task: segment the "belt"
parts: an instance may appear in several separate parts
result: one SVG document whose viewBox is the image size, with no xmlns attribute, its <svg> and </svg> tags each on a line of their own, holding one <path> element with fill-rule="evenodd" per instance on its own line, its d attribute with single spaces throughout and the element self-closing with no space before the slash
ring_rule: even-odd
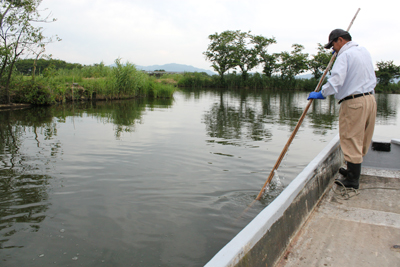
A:
<svg viewBox="0 0 400 267">
<path fill-rule="evenodd" d="M 351 95 L 344 98 L 339 101 L 338 104 L 339 104 L 344 101 L 347 100 L 356 98 L 364 96 L 371 95 L 373 94 L 373 91 L 370 91 L 372 92 L 358 94 L 354 95 Z"/>
</svg>

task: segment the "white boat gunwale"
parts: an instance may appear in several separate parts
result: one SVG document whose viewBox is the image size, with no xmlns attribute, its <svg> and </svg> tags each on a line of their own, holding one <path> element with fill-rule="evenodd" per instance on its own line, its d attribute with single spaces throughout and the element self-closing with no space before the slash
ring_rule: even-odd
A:
<svg viewBox="0 0 400 267">
<path fill-rule="evenodd" d="M 292 239 L 307 219 L 309 215 L 318 203 L 332 181 L 337 171 L 344 161 L 339 144 L 339 136 L 337 135 L 328 144 L 302 171 L 284 190 L 277 198 L 264 209 L 243 229 L 210 260 L 204 267 L 263 266 L 273 266 L 279 259 Z"/>
</svg>

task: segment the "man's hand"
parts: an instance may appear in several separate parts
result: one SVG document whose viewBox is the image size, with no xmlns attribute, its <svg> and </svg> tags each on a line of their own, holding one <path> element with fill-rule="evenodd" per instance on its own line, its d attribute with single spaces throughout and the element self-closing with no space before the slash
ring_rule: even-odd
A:
<svg viewBox="0 0 400 267">
<path fill-rule="evenodd" d="M 307 100 L 312 99 L 325 99 L 325 97 L 323 96 L 321 92 L 311 92 L 308 97 Z"/>
</svg>

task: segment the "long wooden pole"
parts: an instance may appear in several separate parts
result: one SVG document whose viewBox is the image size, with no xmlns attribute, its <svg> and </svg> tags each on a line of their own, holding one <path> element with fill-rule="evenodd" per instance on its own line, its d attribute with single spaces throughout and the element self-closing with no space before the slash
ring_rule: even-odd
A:
<svg viewBox="0 0 400 267">
<path fill-rule="evenodd" d="M 284 157 L 287 152 L 289 147 L 292 142 L 306 115 L 314 99 L 310 99 L 293 132 L 289 138 L 287 142 L 280 155 L 267 179 L 259 193 L 257 197 L 256 196 L 256 200 L 260 200 L 263 194 L 266 187 L 270 182 L 274 176 L 275 171 L 277 170 Z M 335 59 L 337 55 L 336 51 L 331 58 L 331 59 L 320 80 L 315 90 L 315 93 L 319 91 L 322 84 Z M 359 8 L 353 18 L 350 24 L 347 29 L 347 31 L 349 31 L 360 10 L 360 8 Z"/>
</svg>

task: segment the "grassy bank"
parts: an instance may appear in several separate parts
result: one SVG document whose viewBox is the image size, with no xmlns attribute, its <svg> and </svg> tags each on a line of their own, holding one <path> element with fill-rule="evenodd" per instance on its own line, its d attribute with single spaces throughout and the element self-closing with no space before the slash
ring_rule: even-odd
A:
<svg viewBox="0 0 400 267">
<path fill-rule="evenodd" d="M 376 92 L 381 93 L 391 93 L 400 94 L 400 82 L 396 83 L 390 83 L 387 85 L 382 85 L 378 84 L 375 89 Z"/>
<path fill-rule="evenodd" d="M 176 85 L 161 83 L 155 78 L 149 76 L 145 73 L 136 69 L 134 65 L 129 63 L 123 64 L 118 58 L 115 62 L 115 67 L 109 67 L 102 64 L 80 68 L 70 69 L 56 69 L 52 67 L 46 68 L 40 75 L 34 76 L 16 75 L 13 79 L 11 89 L 11 94 L 12 102 L 19 103 L 44 104 L 50 104 L 58 102 L 62 102 L 86 100 L 101 100 L 124 99 L 138 97 L 165 98 L 170 98 L 176 90 Z"/>
<path fill-rule="evenodd" d="M 59 102 L 94 100 L 106 100 L 123 99 L 139 97 L 156 98 L 171 98 L 177 87 L 202 88 L 219 88 L 236 89 L 240 88 L 255 89 L 314 91 L 319 81 L 315 79 L 291 79 L 274 76 L 270 77 L 257 73 L 249 75 L 244 79 L 241 74 L 233 73 L 225 75 L 223 79 L 216 75 L 211 76 L 206 73 L 189 73 L 165 74 L 158 78 L 150 76 L 146 73 L 136 69 L 134 65 L 129 63 L 122 64 L 120 59 L 116 59 L 114 67 L 106 66 L 102 63 L 91 66 L 81 66 L 70 68 L 57 68 L 51 64 L 35 76 L 30 76 L 21 74 L 13 76 L 10 93 L 12 102 L 17 103 L 44 104 L 51 104 Z M 391 83 L 385 86 L 378 84 L 375 92 L 384 93 L 400 93 L 400 83 Z M 5 102 L 0 99 L 0 103 Z M 3 91 L 1 85 L 0 91 Z"/>
<path fill-rule="evenodd" d="M 318 80 L 312 79 L 284 79 L 278 76 L 274 76 L 270 77 L 257 73 L 250 75 L 244 81 L 242 75 L 233 73 L 225 75 L 223 80 L 217 75 L 210 76 L 205 73 L 186 73 L 182 74 L 165 75 L 160 78 L 161 80 L 166 79 L 174 79 L 179 87 L 188 87 L 211 88 L 226 88 L 230 89 L 239 88 L 258 89 L 299 90 L 303 90 L 307 91 L 314 90 L 318 83 Z"/>
<path fill-rule="evenodd" d="M 210 76 L 205 73 L 184 73 L 182 74 L 176 74 L 170 75 L 166 74 L 160 77 L 160 81 L 169 80 L 174 80 L 179 87 L 215 88 L 224 88 L 233 89 L 237 88 L 260 89 L 285 90 L 310 91 L 314 91 L 320 80 L 314 78 L 308 79 L 289 79 L 278 76 L 273 76 L 269 77 L 259 73 L 249 75 L 245 81 L 241 74 L 236 74 L 234 73 L 225 75 L 223 80 L 218 75 Z M 400 93 L 400 82 L 398 83 L 390 83 L 387 85 L 378 84 L 375 89 L 378 93 Z"/>
</svg>

